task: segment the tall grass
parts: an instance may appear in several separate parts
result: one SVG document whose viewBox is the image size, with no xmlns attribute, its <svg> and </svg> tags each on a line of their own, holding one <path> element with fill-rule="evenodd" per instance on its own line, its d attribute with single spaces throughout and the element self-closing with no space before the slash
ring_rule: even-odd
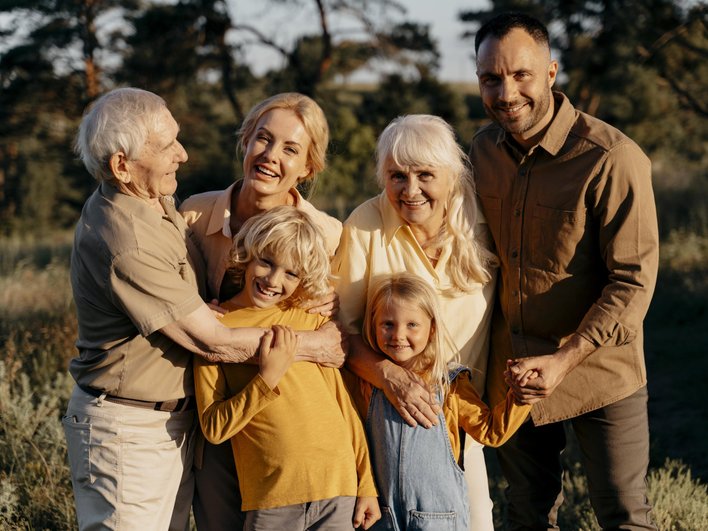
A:
<svg viewBox="0 0 708 531">
<path fill-rule="evenodd" d="M 73 383 L 66 370 L 68 360 L 75 355 L 76 323 L 68 280 L 69 236 L 61 236 L 45 241 L 0 240 L 0 529 L 75 529 L 76 523 L 61 420 Z M 708 367 L 703 324 L 708 304 L 708 237 L 674 230 L 662 244 L 662 268 L 654 304 L 647 321 L 647 359 L 650 383 L 650 419 L 652 434 L 652 464 L 648 480 L 649 496 L 654 506 L 654 518 L 662 531 L 682 531 L 708 529 L 708 495 L 704 481 L 695 477 L 691 470 L 708 471 L 708 461 L 704 449 L 708 429 L 705 425 L 706 407 L 700 382 Z M 565 455 L 564 503 L 559 514 L 561 529 L 599 530 L 589 503 L 586 481 L 572 443 Z M 505 482 L 491 462 L 491 491 L 495 504 L 495 524 L 502 530 Z M 679 363 L 673 352 L 680 348 Z"/>
</svg>

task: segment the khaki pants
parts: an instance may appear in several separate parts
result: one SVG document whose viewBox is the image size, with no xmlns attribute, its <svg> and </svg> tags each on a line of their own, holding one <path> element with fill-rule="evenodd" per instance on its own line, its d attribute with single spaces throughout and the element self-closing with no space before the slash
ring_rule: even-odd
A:
<svg viewBox="0 0 708 531">
<path fill-rule="evenodd" d="M 193 411 L 169 413 L 113 403 L 92 396 L 75 387 L 62 422 L 65 432 L 79 527 L 80 530 L 134 530 L 139 529 L 184 531 L 188 528 L 190 507 L 193 490 L 192 457 L 195 420 Z"/>
<path fill-rule="evenodd" d="M 604 529 L 656 530 L 650 518 L 651 507 L 646 496 L 646 475 L 649 458 L 649 439 L 647 405 L 647 391 L 645 386 L 627 398 L 570 420 L 581 450 L 581 461 L 588 479 L 590 500 L 600 526 Z M 557 514 L 562 501 L 562 472 L 560 456 L 566 444 L 565 430 L 562 422 L 536 427 L 527 421 L 508 442 L 497 450 L 501 466 L 509 485 L 507 489 L 508 511 L 508 530 L 538 530 L 557 529 Z"/>
<path fill-rule="evenodd" d="M 328 499 L 268 509 L 250 511 L 246 512 L 244 531 L 343 531 L 353 530 L 353 519 L 356 501 L 356 497 L 337 497 Z"/>
</svg>

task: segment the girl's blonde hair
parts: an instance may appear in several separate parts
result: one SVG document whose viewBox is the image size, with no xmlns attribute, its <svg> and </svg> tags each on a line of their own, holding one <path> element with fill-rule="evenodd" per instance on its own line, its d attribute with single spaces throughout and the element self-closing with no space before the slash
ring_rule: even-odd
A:
<svg viewBox="0 0 708 531">
<path fill-rule="evenodd" d="M 298 288 L 286 302 L 287 307 L 296 306 L 305 300 L 322 297 L 329 291 L 330 279 L 329 257 L 326 249 L 324 236 L 308 215 L 292 206 L 279 206 L 252 217 L 245 222 L 235 237 L 230 255 L 230 264 L 227 270 L 230 282 L 242 287 L 246 268 L 251 261 L 268 256 L 274 258 L 288 257 L 292 265 L 297 271 L 300 281 Z"/>
<path fill-rule="evenodd" d="M 364 324 L 364 337 L 372 348 L 380 352 L 376 340 L 376 316 L 381 309 L 397 300 L 416 304 L 431 321 L 430 335 L 426 347 L 414 360 L 412 370 L 426 382 L 432 389 L 441 388 L 445 396 L 449 389 L 448 361 L 450 357 L 450 352 L 454 353 L 452 361 L 459 359 L 459 352 L 443 323 L 437 294 L 427 282 L 418 276 L 408 273 L 401 273 L 381 279 L 374 285 L 369 310 L 366 314 Z"/>
<path fill-rule="evenodd" d="M 453 247 L 446 270 L 452 281 L 453 291 L 462 292 L 474 291 L 491 280 L 490 268 L 498 267 L 497 257 L 481 242 L 480 235 L 475 233 L 478 216 L 478 210 L 471 165 L 467 156 L 456 141 L 452 127 L 440 117 L 423 114 L 398 116 L 384 130 L 379 137 L 376 150 L 377 178 L 380 188 L 385 188 L 387 176 L 385 170 L 388 159 L 400 166 L 425 166 L 450 169 L 454 182 L 446 207 L 446 219 L 439 246 L 449 244 Z"/>
</svg>

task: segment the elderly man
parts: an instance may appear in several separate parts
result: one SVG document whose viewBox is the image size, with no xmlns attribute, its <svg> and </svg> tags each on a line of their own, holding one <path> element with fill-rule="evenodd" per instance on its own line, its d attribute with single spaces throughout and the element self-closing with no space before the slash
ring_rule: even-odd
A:
<svg viewBox="0 0 708 531">
<path fill-rule="evenodd" d="M 557 529 L 557 510 L 562 500 L 560 455 L 565 446 L 564 420 L 568 420 L 579 440 L 592 506 L 603 529 L 653 529 L 645 485 L 649 451 L 646 378 L 641 327 L 655 286 L 658 258 L 658 234 L 649 161 L 636 144 L 612 126 L 575 109 L 563 94 L 552 91 L 559 65 L 551 57 L 548 32 L 540 21 L 519 13 L 505 13 L 485 23 L 476 34 L 477 73 L 484 108 L 494 123 L 476 133 L 470 153 L 476 174 L 477 191 L 501 261 L 497 316 L 493 325 L 487 389 L 492 404 L 503 398 L 504 382 L 496 381 L 507 359 L 516 359 L 506 376 L 521 400 L 535 404 L 529 421 L 498 453 L 508 483 L 509 529 Z"/>
<path fill-rule="evenodd" d="M 188 157 L 178 138 L 179 127 L 161 97 L 141 89 L 123 88 L 108 93 L 96 101 L 81 121 L 76 148 L 87 169 L 100 183 L 86 203 L 76 229 L 71 262 L 71 280 L 78 317 L 78 356 L 71 361 L 70 372 L 77 382 L 63 420 L 80 529 L 187 529 L 192 493 L 192 444 L 195 425 L 192 371 L 192 352 L 214 361 L 241 362 L 255 354 L 264 331 L 256 328 L 232 329 L 222 326 L 198 293 L 201 268 L 187 226 L 176 211 L 172 197 L 177 187 L 176 170 Z M 343 353 L 339 331 L 332 325 L 321 331 L 301 334 L 299 358 L 341 364 Z"/>
</svg>

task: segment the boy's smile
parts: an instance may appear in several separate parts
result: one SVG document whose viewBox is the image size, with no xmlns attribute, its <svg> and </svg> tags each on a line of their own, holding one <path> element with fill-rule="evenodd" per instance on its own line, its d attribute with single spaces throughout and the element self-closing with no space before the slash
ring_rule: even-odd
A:
<svg viewBox="0 0 708 531">
<path fill-rule="evenodd" d="M 254 258 L 248 265 L 244 273 L 243 288 L 232 301 L 242 307 L 250 307 L 267 308 L 272 307 L 286 300 L 293 295 L 300 283 L 299 272 L 289 264 L 287 260 L 277 259 L 270 256 L 266 256 L 259 258 Z"/>
</svg>

